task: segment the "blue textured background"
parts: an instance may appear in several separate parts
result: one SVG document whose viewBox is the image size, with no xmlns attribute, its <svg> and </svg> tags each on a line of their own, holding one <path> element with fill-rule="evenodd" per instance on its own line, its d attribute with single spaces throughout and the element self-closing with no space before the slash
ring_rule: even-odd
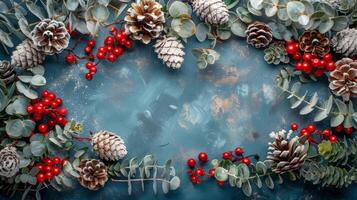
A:
<svg viewBox="0 0 357 200">
<path fill-rule="evenodd" d="M 157 59 L 150 46 L 135 44 L 134 49 L 126 53 L 115 63 L 102 62 L 98 67 L 98 73 L 90 83 L 83 78 L 86 71 L 84 64 L 70 66 L 64 63 L 63 55 L 59 58 L 51 57 L 46 60 L 46 77 L 48 81 L 47 89 L 55 92 L 64 99 L 64 103 L 70 112 L 69 117 L 85 124 L 85 134 L 104 129 L 116 132 L 125 140 L 130 156 L 142 157 L 146 154 L 152 154 L 162 162 L 171 158 L 182 181 L 181 188 L 167 195 L 161 193 L 156 196 L 153 195 L 150 183 L 147 184 L 146 190 L 143 194 L 139 185 L 135 186 L 132 197 L 127 196 L 127 185 L 108 182 L 105 188 L 95 192 L 78 187 L 73 190 L 61 193 L 50 191 L 44 191 L 44 199 L 199 199 L 242 199 L 246 198 L 240 190 L 228 186 L 220 187 L 212 181 L 207 181 L 198 186 L 192 185 L 187 178 L 185 161 L 188 157 L 196 157 L 199 151 L 206 151 L 210 158 L 219 158 L 222 152 L 233 149 L 238 146 L 243 147 L 247 154 L 259 153 L 263 160 L 266 155 L 267 143 L 269 139 L 268 135 L 271 131 L 289 127 L 292 120 L 306 126 L 309 118 L 302 118 L 289 108 L 287 101 L 281 101 L 278 97 L 280 91 L 274 87 L 274 78 L 278 73 L 281 66 L 267 65 L 263 59 L 263 52 L 247 45 L 243 40 L 235 38 L 217 46 L 217 50 L 221 55 L 221 59 L 215 64 L 202 71 L 197 69 L 191 49 L 195 47 L 205 47 L 194 39 L 188 41 L 186 49 L 185 63 L 181 69 L 174 71 L 167 68 Z M 278 186 L 272 191 L 266 188 L 259 190 L 254 187 L 252 199 L 357 199 L 352 186 L 347 190 L 329 191 L 321 190 L 309 184 L 287 182 L 282 186 Z M 326 91 L 326 80 L 315 84 L 313 89 L 322 88 L 321 95 Z M 103 40 L 108 32 L 102 32 L 97 44 Z M 81 55 L 84 43 L 76 49 Z"/>
</svg>

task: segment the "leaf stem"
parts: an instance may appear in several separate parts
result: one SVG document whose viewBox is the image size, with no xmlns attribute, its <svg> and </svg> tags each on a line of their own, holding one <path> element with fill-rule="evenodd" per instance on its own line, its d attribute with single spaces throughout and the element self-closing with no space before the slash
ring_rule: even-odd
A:
<svg viewBox="0 0 357 200">
<path fill-rule="evenodd" d="M 145 181 L 156 181 L 154 180 L 159 181 L 170 183 L 170 181 L 163 179 L 157 178 L 159 179 L 155 178 L 148 178 L 146 179 L 131 179 L 130 178 L 130 182 L 134 181 L 132 182 Z M 129 180 L 124 180 L 114 179 L 110 179 L 114 182 L 120 182 L 124 183 L 129 182 Z"/>
</svg>

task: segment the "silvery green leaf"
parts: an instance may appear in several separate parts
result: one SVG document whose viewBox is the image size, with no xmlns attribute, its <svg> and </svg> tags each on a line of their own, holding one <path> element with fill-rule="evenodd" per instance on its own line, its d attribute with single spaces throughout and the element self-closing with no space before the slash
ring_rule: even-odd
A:
<svg viewBox="0 0 357 200">
<path fill-rule="evenodd" d="M 45 18 L 45 16 L 42 11 L 42 7 L 41 9 L 37 4 L 36 6 L 36 3 L 29 1 L 27 1 L 26 4 L 27 7 L 30 12 L 34 15 L 41 20 Z"/>
<path fill-rule="evenodd" d="M 31 80 L 30 84 L 34 86 L 42 86 L 46 85 L 46 80 L 43 76 L 39 75 L 34 75 Z"/>
<path fill-rule="evenodd" d="M 264 6 L 265 12 L 265 13 L 267 16 L 268 17 L 272 17 L 276 15 L 278 11 L 278 8 L 279 0 L 268 0 L 267 4 Z"/>
<path fill-rule="evenodd" d="M 262 182 L 258 174 L 256 176 L 256 184 L 258 188 L 262 188 Z"/>
<path fill-rule="evenodd" d="M 45 147 L 44 143 L 38 141 L 34 141 L 32 143 L 31 141 L 30 147 L 31 149 L 31 153 L 35 156 L 39 157 L 43 155 L 45 152 L 46 147 Z"/>
<path fill-rule="evenodd" d="M 308 24 L 310 19 L 309 16 L 305 15 L 300 15 L 298 18 L 298 22 L 302 25 L 304 26 Z"/>
<path fill-rule="evenodd" d="M 16 18 L 19 19 L 24 18 L 27 13 L 26 9 L 25 9 L 20 5 L 18 3 L 14 2 L 14 6 L 15 14 Z"/>
<path fill-rule="evenodd" d="M 21 159 L 20 162 L 20 168 L 24 168 L 28 166 L 31 162 L 31 159 Z"/>
<path fill-rule="evenodd" d="M 8 34 L 6 33 L 1 29 L 0 30 L 0 41 L 8 47 L 10 47 L 10 48 L 14 46 L 12 41 Z"/>
<path fill-rule="evenodd" d="M 17 91 L 29 98 L 31 99 L 35 99 L 39 97 L 38 96 L 37 92 L 25 86 L 22 82 L 18 81 L 17 80 L 16 85 Z"/>
<path fill-rule="evenodd" d="M 291 105 L 291 109 L 294 109 L 300 106 L 303 102 L 304 101 L 307 94 L 307 92 L 305 92 L 305 94 L 301 97 L 300 97 Z"/>
<path fill-rule="evenodd" d="M 17 96 L 14 102 L 8 105 L 6 109 L 6 113 L 10 115 L 26 115 L 28 114 L 26 109 L 29 102 L 29 99 L 26 98 L 22 96 Z"/>
<path fill-rule="evenodd" d="M 250 195 L 251 197 L 252 192 L 252 188 L 249 180 L 247 181 L 242 183 L 242 190 L 245 195 L 249 197 Z"/>
<path fill-rule="evenodd" d="M 35 122 L 31 121 L 33 120 L 27 120 L 15 119 L 13 120 L 9 120 L 5 122 L 6 124 L 6 133 L 10 136 L 8 137 L 15 138 L 28 137 L 34 129 L 35 127 Z"/>
<path fill-rule="evenodd" d="M 94 21 L 101 22 L 105 22 L 108 18 L 110 14 L 109 9 L 106 7 L 102 5 L 96 5 L 89 8 L 89 9 L 91 16 L 96 20 Z"/>
<path fill-rule="evenodd" d="M 287 13 L 287 9 L 285 8 L 279 8 L 278 13 L 277 14 L 279 19 L 283 21 L 285 21 L 289 19 L 289 17 Z"/>
<path fill-rule="evenodd" d="M 189 15 L 188 8 L 186 4 L 182 2 L 178 1 L 176 1 L 172 3 L 169 8 L 169 13 L 173 18 L 177 18 L 184 15 Z"/>
<path fill-rule="evenodd" d="M 330 5 L 326 3 L 321 3 L 320 2 L 319 7 L 324 13 L 330 17 L 334 17 L 336 12 L 336 9 L 335 9 Z"/>
<path fill-rule="evenodd" d="M 263 162 L 259 161 L 256 163 L 256 167 L 257 173 L 259 173 L 261 175 L 265 175 L 267 171 L 267 167 Z"/>
<path fill-rule="evenodd" d="M 97 2 L 102 5 L 107 7 L 109 4 L 111 0 L 98 0 Z"/>
<path fill-rule="evenodd" d="M 217 33 L 219 38 L 219 39 L 224 40 L 228 40 L 231 36 L 231 32 L 230 30 L 218 29 Z"/>
<path fill-rule="evenodd" d="M 53 18 L 51 17 L 54 16 L 55 13 L 54 4 L 53 0 L 47 0 L 46 3 L 46 10 L 49 18 Z"/>
<path fill-rule="evenodd" d="M 256 16 L 262 16 L 262 12 L 261 11 L 256 9 L 252 7 L 251 2 L 251 1 L 255 1 L 256 0 L 252 0 L 248 2 L 247 3 L 247 8 L 250 13 Z"/>
<path fill-rule="evenodd" d="M 329 18 L 327 19 L 320 22 L 322 23 L 320 23 L 318 28 L 319 32 L 324 33 L 325 33 L 331 30 L 331 29 L 334 25 L 334 21 Z"/>
<path fill-rule="evenodd" d="M 247 9 L 243 7 L 238 7 L 236 10 L 236 12 L 240 20 L 245 23 L 249 23 L 253 22 L 253 21 L 252 17 Z"/>
<path fill-rule="evenodd" d="M 29 71 L 30 71 L 35 75 L 39 75 L 43 76 L 45 72 L 45 70 L 44 66 L 40 65 L 37 65 L 37 66 L 30 68 Z"/>
<path fill-rule="evenodd" d="M 215 173 L 215 178 L 220 181 L 226 181 L 228 178 L 227 170 L 221 167 L 217 167 L 219 168 L 216 168 Z"/>
<path fill-rule="evenodd" d="M 4 13 L 8 11 L 9 9 L 7 5 L 2 1 L 0 1 L 0 12 L 3 12 Z"/>
<path fill-rule="evenodd" d="M 274 183 L 270 175 L 268 175 L 265 179 L 265 183 L 269 189 L 273 189 L 274 187 Z"/>
<path fill-rule="evenodd" d="M 235 6 L 239 4 L 240 0 L 235 0 L 226 6 L 228 7 L 226 8 L 231 9 L 235 7 Z"/>
<path fill-rule="evenodd" d="M 79 4 L 79 1 L 77 0 L 65 0 L 64 3 L 64 4 L 69 11 L 74 11 L 78 8 Z"/>
<path fill-rule="evenodd" d="M 338 17 L 334 17 L 334 24 L 332 28 L 332 30 L 338 32 L 336 31 L 340 31 L 346 28 L 348 25 L 349 20 L 348 17 L 344 16 L 336 16 Z"/>
<path fill-rule="evenodd" d="M 180 29 L 177 33 L 180 37 L 184 38 L 188 38 L 195 34 L 196 32 L 196 27 L 194 23 L 191 19 L 183 19 L 179 20 L 181 21 Z"/>
<path fill-rule="evenodd" d="M 246 32 L 247 26 L 245 24 L 238 20 L 237 20 L 231 25 L 231 29 L 232 33 L 240 37 L 246 37 Z"/>
<path fill-rule="evenodd" d="M 98 33 L 100 25 L 99 22 L 87 21 L 87 27 L 88 31 L 92 34 L 90 35 L 96 36 Z"/>
<path fill-rule="evenodd" d="M 29 37 L 30 35 L 30 31 L 28 27 L 28 23 L 26 19 L 24 18 L 22 18 L 18 20 L 18 24 L 22 33 L 26 36 Z"/>
<path fill-rule="evenodd" d="M 179 177 L 178 176 L 174 176 L 170 181 L 170 190 L 177 190 L 180 186 L 180 182 L 181 182 Z"/>
<path fill-rule="evenodd" d="M 207 34 L 209 31 L 209 29 L 207 25 L 203 23 L 199 23 L 201 24 L 198 24 L 196 28 L 196 32 L 195 34 L 198 41 L 202 42 L 206 40 L 207 38 Z"/>
<path fill-rule="evenodd" d="M 114 18 L 118 18 L 126 8 L 127 6 L 127 4 L 123 3 L 119 5 L 120 6 L 115 9 L 115 14 Z"/>
<path fill-rule="evenodd" d="M 330 125 L 332 127 L 336 127 L 341 124 L 342 124 L 344 120 L 344 116 L 340 114 L 336 116 L 332 116 L 331 118 Z"/>
<path fill-rule="evenodd" d="M 353 119 L 351 115 L 347 115 L 344 120 L 343 125 L 345 128 L 349 128 L 353 127 Z"/>
<path fill-rule="evenodd" d="M 287 6 L 287 13 L 289 17 L 292 21 L 297 22 L 299 21 L 299 17 L 300 17 L 303 12 L 304 14 L 305 9 L 305 5 L 302 3 L 298 1 L 289 1 L 286 6 Z"/>
<path fill-rule="evenodd" d="M 24 75 L 20 76 L 18 76 L 19 80 L 25 83 L 30 83 L 32 79 L 32 76 Z"/>
<path fill-rule="evenodd" d="M 339 112 L 344 113 L 348 113 L 348 108 L 347 106 L 344 102 L 339 99 L 335 98 L 334 100 L 337 107 L 339 111 Z"/>
<path fill-rule="evenodd" d="M 263 8 L 263 0 L 249 0 L 249 2 L 252 7 L 253 8 L 257 10 L 259 10 Z"/>
</svg>

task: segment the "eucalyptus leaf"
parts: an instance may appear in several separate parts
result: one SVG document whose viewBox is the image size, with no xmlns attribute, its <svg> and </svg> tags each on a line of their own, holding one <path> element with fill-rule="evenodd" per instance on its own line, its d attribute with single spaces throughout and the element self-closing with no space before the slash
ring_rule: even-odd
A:
<svg viewBox="0 0 357 200">
<path fill-rule="evenodd" d="M 6 131 L 9 136 L 9 137 L 14 138 L 28 137 L 34 129 L 35 127 L 35 122 L 31 120 L 26 120 L 16 119 L 12 119 L 14 120 L 9 120 L 5 122 L 6 124 Z"/>
</svg>

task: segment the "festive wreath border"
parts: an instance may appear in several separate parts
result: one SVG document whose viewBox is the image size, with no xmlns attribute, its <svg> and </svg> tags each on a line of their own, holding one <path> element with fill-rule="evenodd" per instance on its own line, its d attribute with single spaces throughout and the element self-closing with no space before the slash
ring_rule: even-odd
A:
<svg viewBox="0 0 357 200">
<path fill-rule="evenodd" d="M 11 62 L 0 61 L 0 140 L 2 149 L 0 153 L 0 190 L 8 195 L 23 190 L 23 200 L 29 193 L 40 199 L 40 191 L 50 186 L 59 191 L 73 186 L 73 178 L 77 179 L 82 186 L 92 190 L 101 189 L 111 176 L 112 182 L 125 182 L 131 195 L 133 182 L 140 182 L 144 191 L 145 181 L 152 181 L 155 194 L 160 181 L 164 193 L 178 189 L 181 183 L 169 159 L 161 167 L 151 154 L 140 160 L 135 158 L 122 160 L 127 153 L 123 140 L 115 133 L 100 131 L 87 138 L 79 136 L 84 127 L 74 121 L 66 122 L 67 109 L 61 107 L 63 102 L 55 93 L 44 90 L 39 96 L 37 92 L 40 87 L 46 85 L 42 63 L 46 56 L 68 52 L 65 59 L 68 64 L 77 63 L 81 60 L 88 60 L 85 67 L 89 70 L 84 77 L 90 81 L 97 72 L 96 64 L 105 60 L 113 62 L 127 50 L 133 47 L 132 39 L 147 44 L 156 39 L 154 49 L 164 64 L 173 69 L 179 69 L 184 61 L 184 41 L 195 35 L 199 42 L 210 41 L 210 48 L 192 49 L 199 69 L 204 69 L 216 62 L 220 55 L 213 49 L 218 42 L 227 40 L 233 36 L 246 37 L 247 43 L 257 48 L 264 48 L 266 63 L 278 65 L 282 63 L 287 65 L 276 78 L 277 87 L 287 94 L 294 110 L 300 107 L 299 114 L 306 115 L 316 111 L 314 121 L 318 122 L 329 118 L 335 133 L 344 132 L 347 136 L 339 141 L 329 128 L 318 130 L 313 123 L 303 128 L 293 137 L 298 128 L 297 123 L 292 123 L 289 131 L 272 132 L 266 160 L 260 161 L 257 155 L 247 156 L 241 147 L 223 153 L 221 160 L 213 159 L 208 173 L 203 169 L 208 160 L 208 155 L 202 151 L 197 157 L 200 164 L 197 168 L 196 159 L 190 157 L 187 161 L 189 178 L 194 185 L 214 176 L 219 186 L 228 181 L 231 186 L 241 188 L 245 195 L 251 196 L 253 181 L 260 189 L 265 184 L 270 190 L 274 188 L 274 179 L 281 184 L 287 175 L 291 180 L 299 179 L 325 187 L 341 188 L 357 182 L 357 140 L 350 136 L 357 127 L 357 114 L 353 108 L 353 99 L 357 94 L 357 61 L 353 59 L 357 54 L 356 30 L 357 14 L 356 0 L 325 1 L 290 0 L 282 2 L 275 0 L 212 0 L 170 1 L 140 0 L 128 7 L 130 0 L 113 1 L 109 0 L 91 1 L 79 0 L 37 1 L 21 1 L 1 2 L 0 21 L 0 41 L 5 51 L 14 46 L 13 42 L 16 38 L 22 41 L 12 53 Z M 307 94 L 299 95 L 300 86 L 308 82 L 315 82 L 325 74 L 330 82 L 331 96 L 320 104 L 317 92 L 307 101 Z M 83 56 L 75 55 L 74 50 L 81 41 L 88 37 L 96 37 L 101 27 L 110 27 L 110 34 L 94 56 L 97 41 L 88 39 Z M 74 141 L 91 142 L 92 151 L 103 161 L 90 158 L 89 147 L 79 147 Z M 269 24 L 252 19 L 262 16 L 264 12 Z M 196 25 L 192 17 L 193 10 L 202 22 Z M 74 46 L 68 49 L 70 38 L 76 39 Z M 124 30 L 117 30 L 117 24 L 125 25 Z M 344 57 L 335 63 L 333 58 L 340 58 L 339 54 Z M 40 20 L 29 23 L 33 17 Z M 124 20 L 119 20 L 125 10 Z M 335 54 L 330 54 L 331 45 Z M 252 156 L 258 161 L 250 161 Z"/>
</svg>

